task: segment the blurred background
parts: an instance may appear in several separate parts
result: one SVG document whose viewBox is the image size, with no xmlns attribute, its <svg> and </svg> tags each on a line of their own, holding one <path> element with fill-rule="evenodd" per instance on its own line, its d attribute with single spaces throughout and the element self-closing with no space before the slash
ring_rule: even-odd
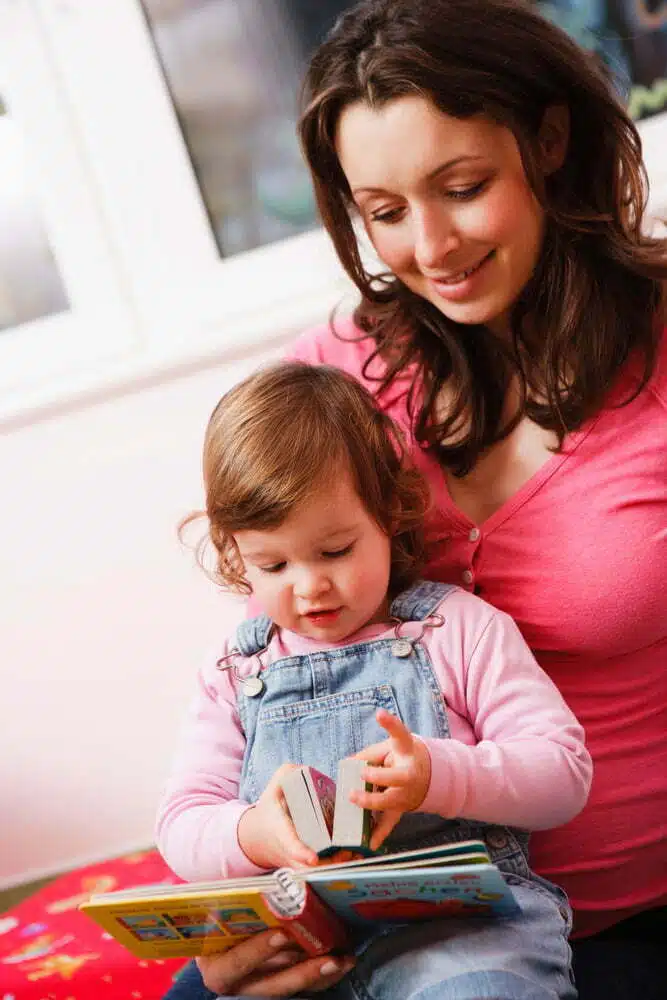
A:
<svg viewBox="0 0 667 1000">
<path fill-rule="evenodd" d="M 309 54 L 348 3 L 343 0 L 16 0 L 0 4 L 0 557 L 3 599 L 0 603 L 0 808 L 0 887 L 150 842 L 155 803 L 199 655 L 242 614 L 239 605 L 217 594 L 176 541 L 174 524 L 201 501 L 199 458 L 204 422 L 222 392 L 248 370 L 277 353 L 299 330 L 325 321 L 332 306 L 352 303 L 351 292 L 317 223 L 310 186 L 294 135 L 299 86 Z M 552 0 L 536 5 L 608 66 L 642 132 L 652 189 L 651 212 L 667 214 L 667 9 L 663 0 Z"/>
</svg>

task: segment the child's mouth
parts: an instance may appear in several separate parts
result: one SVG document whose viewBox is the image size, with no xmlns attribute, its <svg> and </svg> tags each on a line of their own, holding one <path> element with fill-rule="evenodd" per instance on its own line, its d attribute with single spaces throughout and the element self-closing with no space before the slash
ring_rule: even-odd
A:
<svg viewBox="0 0 667 1000">
<path fill-rule="evenodd" d="M 324 609 L 308 612 L 305 617 L 315 624 L 324 624 L 332 622 L 339 614 L 342 608 L 335 608 L 333 609 Z"/>
</svg>

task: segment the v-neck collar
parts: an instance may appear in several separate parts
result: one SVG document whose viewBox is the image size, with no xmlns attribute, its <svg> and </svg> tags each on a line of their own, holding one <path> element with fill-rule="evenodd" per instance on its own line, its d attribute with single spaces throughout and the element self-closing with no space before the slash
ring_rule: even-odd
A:
<svg viewBox="0 0 667 1000">
<path fill-rule="evenodd" d="M 440 503 L 441 510 L 445 510 L 450 520 L 468 532 L 474 527 L 488 535 L 509 519 L 556 474 L 561 467 L 576 451 L 590 433 L 601 416 L 601 411 L 597 416 L 588 421 L 579 429 L 568 434 L 564 440 L 562 450 L 550 456 L 515 492 L 484 520 L 477 522 L 468 516 L 453 500 L 449 491 L 444 473 L 440 470 L 442 481 L 442 493 Z"/>
</svg>

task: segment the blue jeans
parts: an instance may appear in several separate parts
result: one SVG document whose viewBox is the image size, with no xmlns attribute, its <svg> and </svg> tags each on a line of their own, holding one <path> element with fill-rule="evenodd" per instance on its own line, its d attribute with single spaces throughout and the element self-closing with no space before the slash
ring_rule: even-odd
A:
<svg viewBox="0 0 667 1000">
<path fill-rule="evenodd" d="M 567 938 L 569 921 L 558 913 L 559 905 L 567 912 L 567 903 L 559 904 L 547 882 L 543 886 L 534 876 L 530 879 L 506 875 L 521 909 L 519 916 L 509 919 L 447 919 L 390 928 L 372 936 L 357 949 L 357 964 L 347 977 L 324 994 L 332 1000 L 435 1000 L 572 1000 L 577 996 L 570 973 L 570 950 Z"/>
<path fill-rule="evenodd" d="M 664 947 L 657 942 L 628 940 L 607 940 L 594 937 L 572 943 L 575 973 L 580 1000 L 664 1000 L 667 975 Z M 162 1000 L 215 1000 L 216 996 L 204 986 L 195 962 L 187 966 L 183 974 Z M 312 999 L 323 998 L 331 994 L 315 994 Z"/>
<path fill-rule="evenodd" d="M 322 995 L 332 1000 L 481 1000 L 573 1000 L 576 994 L 569 971 L 568 920 L 558 914 L 558 902 L 551 887 L 535 877 L 528 879 L 513 875 L 506 875 L 521 909 L 519 916 L 509 919 L 447 919 L 384 928 L 373 934 L 358 932 L 356 941 L 357 965 L 345 978 Z M 194 962 L 168 994 L 168 1000 L 212 1000 L 216 996 L 205 988 Z"/>
</svg>

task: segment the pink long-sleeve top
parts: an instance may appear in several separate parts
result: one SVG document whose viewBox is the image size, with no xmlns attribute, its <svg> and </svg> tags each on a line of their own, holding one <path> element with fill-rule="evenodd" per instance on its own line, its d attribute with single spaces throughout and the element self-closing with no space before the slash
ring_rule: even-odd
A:
<svg viewBox="0 0 667 1000">
<path fill-rule="evenodd" d="M 595 769 L 591 793 L 585 809 L 569 823 L 531 837 L 532 868 L 566 889 L 574 909 L 576 935 L 591 934 L 639 910 L 667 903 L 667 331 L 650 384 L 628 406 L 616 406 L 636 387 L 637 363 L 629 361 L 599 413 L 566 439 L 563 450 L 549 459 L 511 498 L 481 524 L 475 524 L 452 502 L 443 472 L 435 459 L 416 446 L 406 406 L 406 390 L 412 376 L 409 370 L 378 402 L 404 430 L 415 460 L 430 482 L 434 505 L 430 531 L 432 552 L 425 576 L 474 590 L 515 620 L 541 666 L 549 674 L 584 727 Z M 360 334 L 349 320 L 336 322 L 341 341 L 325 326 L 301 337 L 291 355 L 308 362 L 332 364 L 350 372 L 375 393 L 378 385 L 361 372 L 374 344 L 368 339 L 349 341 Z M 370 376 L 383 373 L 379 359 L 370 366 Z"/>
<path fill-rule="evenodd" d="M 446 624 L 425 631 L 422 640 L 442 691 L 450 732 L 450 739 L 425 739 L 431 758 L 431 782 L 420 811 L 536 830 L 564 823 L 582 809 L 590 787 L 592 764 L 583 741 L 583 730 L 546 674 L 540 669 L 512 619 L 460 588 L 448 592 L 438 609 Z M 252 874 L 259 871 L 243 853 L 237 839 L 238 820 L 249 805 L 239 798 L 239 783 L 246 742 L 237 710 L 238 681 L 232 670 L 218 670 L 216 660 L 233 649 L 233 636 L 205 662 L 199 673 L 197 691 L 186 720 L 172 775 L 159 811 L 157 833 L 159 849 L 173 870 L 186 879 L 211 879 Z M 282 658 L 393 635 L 390 624 L 368 626 L 339 644 L 325 646 L 286 630 L 277 629 L 261 659 L 263 669 Z M 238 676 L 256 669 L 256 659 L 236 658 Z M 422 634 L 421 623 L 413 622 L 401 629 L 406 637 Z"/>
</svg>

